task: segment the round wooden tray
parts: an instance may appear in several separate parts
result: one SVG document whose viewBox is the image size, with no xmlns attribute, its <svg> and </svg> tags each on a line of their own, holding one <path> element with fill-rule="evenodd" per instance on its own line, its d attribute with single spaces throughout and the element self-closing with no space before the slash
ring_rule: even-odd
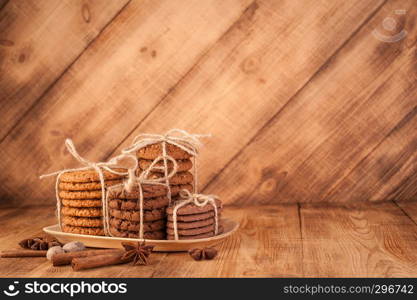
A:
<svg viewBox="0 0 417 300">
<path fill-rule="evenodd" d="M 234 233 L 238 228 L 238 223 L 230 219 L 222 219 L 222 223 L 225 231 L 222 234 L 209 238 L 190 240 L 145 240 L 147 244 L 153 245 L 155 246 L 154 251 L 167 252 L 184 251 L 188 251 L 189 249 L 213 246 L 221 242 L 226 238 Z M 43 228 L 44 232 L 53 236 L 58 239 L 62 243 L 67 243 L 73 241 L 79 241 L 84 243 L 87 247 L 104 248 L 121 248 L 121 242 L 135 242 L 140 241 L 139 239 L 125 238 L 100 236 L 96 236 L 77 234 L 62 232 L 57 224 Z"/>
</svg>

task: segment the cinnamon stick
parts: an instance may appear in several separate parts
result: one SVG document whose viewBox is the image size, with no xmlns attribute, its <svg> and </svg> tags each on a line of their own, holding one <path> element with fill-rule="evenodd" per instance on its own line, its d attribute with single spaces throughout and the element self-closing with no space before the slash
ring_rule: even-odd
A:
<svg viewBox="0 0 417 300">
<path fill-rule="evenodd" d="M 56 254 L 52 256 L 52 260 L 53 266 L 58 266 L 67 265 L 71 264 L 71 263 L 74 258 L 78 258 L 95 256 L 107 254 L 123 253 L 124 251 L 121 249 L 107 249 L 103 250 L 89 250 L 74 252 Z"/>
<path fill-rule="evenodd" d="M 27 257 L 46 257 L 47 250 L 31 250 L 19 249 L 17 250 L 12 250 L 2 251 L 0 255 L 0 257 L 4 258 L 8 258 Z"/>
<path fill-rule="evenodd" d="M 132 260 L 128 258 L 123 258 L 123 252 L 120 253 L 107 254 L 101 255 L 84 257 L 74 258 L 71 263 L 73 270 L 76 271 L 84 270 L 98 267 L 107 266 L 126 263 Z"/>
</svg>

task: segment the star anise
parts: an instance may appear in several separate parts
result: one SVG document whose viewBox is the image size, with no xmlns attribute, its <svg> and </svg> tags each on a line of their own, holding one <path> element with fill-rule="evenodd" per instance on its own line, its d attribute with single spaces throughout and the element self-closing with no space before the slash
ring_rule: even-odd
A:
<svg viewBox="0 0 417 300">
<path fill-rule="evenodd" d="M 126 243 L 122 243 L 122 246 L 125 248 L 126 252 L 122 255 L 122 260 L 127 261 L 132 261 L 132 265 L 146 265 L 148 262 L 148 258 L 153 250 L 154 246 L 152 245 L 145 245 L 144 241 L 143 243 L 142 243 L 138 242 L 137 244 Z"/>
<path fill-rule="evenodd" d="M 198 261 L 206 259 L 206 260 L 210 260 L 214 258 L 217 254 L 217 250 L 215 248 L 209 247 L 205 247 L 201 249 L 199 248 L 190 249 L 188 252 L 191 257 L 195 260 Z"/>
<path fill-rule="evenodd" d="M 34 250 L 47 250 L 52 247 L 56 246 L 60 246 L 62 245 L 59 241 L 54 238 L 48 237 L 32 237 L 34 238 L 30 238 L 22 240 L 19 244 L 22 248 Z"/>
</svg>

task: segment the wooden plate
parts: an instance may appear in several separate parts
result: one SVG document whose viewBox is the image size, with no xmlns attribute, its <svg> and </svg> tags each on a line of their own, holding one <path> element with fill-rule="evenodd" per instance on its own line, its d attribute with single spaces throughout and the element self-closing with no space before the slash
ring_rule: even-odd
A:
<svg viewBox="0 0 417 300">
<path fill-rule="evenodd" d="M 238 228 L 238 223 L 229 219 L 222 219 L 222 223 L 225 231 L 222 234 L 209 238 L 190 240 L 180 240 L 176 241 L 172 240 L 146 240 L 147 243 L 155 246 L 154 251 L 168 252 L 181 251 L 188 251 L 189 249 L 213 246 L 220 243 L 226 238 L 234 233 Z M 67 243 L 73 241 L 79 241 L 84 243 L 87 247 L 104 248 L 121 248 L 121 242 L 135 242 L 140 241 L 139 239 L 112 237 L 96 236 L 77 234 L 62 232 L 57 224 L 43 228 L 44 232 L 53 236 L 58 239 L 62 243 Z"/>
</svg>

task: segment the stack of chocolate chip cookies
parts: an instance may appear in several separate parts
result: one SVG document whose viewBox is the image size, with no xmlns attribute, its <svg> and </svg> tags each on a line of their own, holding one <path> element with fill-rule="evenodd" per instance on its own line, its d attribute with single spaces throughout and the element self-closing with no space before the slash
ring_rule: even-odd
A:
<svg viewBox="0 0 417 300">
<path fill-rule="evenodd" d="M 140 220 L 139 189 L 136 185 L 130 192 L 126 191 L 123 185 L 119 186 L 115 186 L 109 190 L 108 196 L 109 214 L 109 230 L 112 235 L 118 237 L 135 238 L 139 238 Z M 166 209 L 169 204 L 169 200 L 167 196 L 167 189 L 165 185 L 142 184 L 143 196 L 143 238 L 148 239 L 165 239 L 166 233 Z"/>
<path fill-rule="evenodd" d="M 62 230 L 65 232 L 90 235 L 104 235 L 102 216 L 102 186 L 100 180 L 99 175 L 95 170 L 90 170 L 64 172 L 60 177 L 59 184 L 59 195 L 61 203 L 61 220 Z M 107 171 L 103 171 L 104 181 L 106 188 L 115 184 L 119 184 L 123 181 L 124 176 L 112 173 Z M 123 169 L 114 169 L 119 172 L 127 172 Z"/>
<path fill-rule="evenodd" d="M 193 202 L 180 207 L 177 211 L 177 228 L 179 240 L 198 239 L 211 237 L 215 235 L 215 226 L 216 224 L 214 207 L 210 203 L 202 207 L 196 206 Z M 171 240 L 175 239 L 174 232 L 174 225 L 173 212 L 175 204 L 167 208 L 167 239 Z M 223 233 L 223 227 L 220 220 L 222 205 L 220 200 L 215 199 L 218 215 L 217 214 L 218 225 L 218 234 Z"/>
<path fill-rule="evenodd" d="M 167 155 L 176 160 L 177 164 L 177 171 L 175 175 L 169 179 L 171 191 L 172 199 L 174 202 L 177 198 L 179 193 L 182 189 L 193 190 L 194 177 L 190 171 L 193 167 L 192 156 L 185 151 L 174 145 L 167 143 L 166 145 Z M 138 175 L 145 170 L 147 170 L 152 163 L 157 157 L 162 155 L 162 146 L 161 142 L 156 144 L 152 144 L 138 150 L 137 153 L 138 162 L 139 166 Z M 154 168 L 147 178 L 154 179 L 164 177 L 164 162 L 160 161 L 155 166 L 160 168 Z M 172 161 L 168 161 L 168 173 L 172 171 L 173 165 Z"/>
</svg>

